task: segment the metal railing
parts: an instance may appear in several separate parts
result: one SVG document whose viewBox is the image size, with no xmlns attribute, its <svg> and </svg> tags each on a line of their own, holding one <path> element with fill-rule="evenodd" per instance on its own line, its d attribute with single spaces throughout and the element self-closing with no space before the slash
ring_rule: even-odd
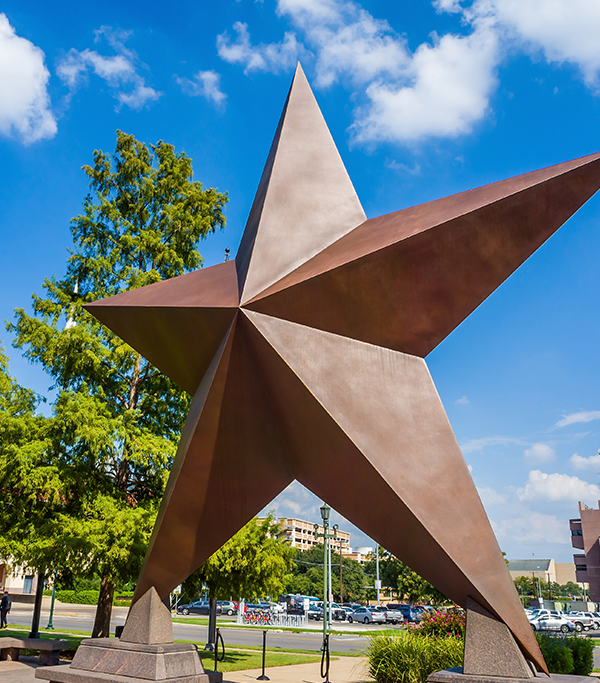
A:
<svg viewBox="0 0 600 683">
<path fill-rule="evenodd" d="M 306 627 L 308 622 L 306 614 L 301 615 L 282 613 L 275 613 L 264 610 L 252 610 L 241 613 L 238 613 L 237 623 L 241 625 L 256 625 L 265 626 L 288 627 Z"/>
</svg>

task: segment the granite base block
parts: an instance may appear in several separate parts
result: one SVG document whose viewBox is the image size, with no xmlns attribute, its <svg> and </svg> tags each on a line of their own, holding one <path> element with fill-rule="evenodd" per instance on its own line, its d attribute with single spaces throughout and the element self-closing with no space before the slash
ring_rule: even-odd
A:
<svg viewBox="0 0 600 683">
<path fill-rule="evenodd" d="M 571 675 L 553 674 L 549 677 L 545 674 L 539 673 L 533 678 L 518 678 L 497 676 L 483 675 L 464 674 L 461 667 L 456 667 L 451 669 L 435 672 L 429 675 L 427 679 L 428 683 L 535 683 L 545 681 L 551 683 L 597 683 L 597 679 L 591 677 Z"/>
<path fill-rule="evenodd" d="M 145 683 L 154 682 L 177 683 L 222 683 L 222 673 L 205 673 L 196 645 L 170 643 L 159 645 L 152 645 L 124 642 L 118 639 L 102 639 L 83 640 L 70 666 L 47 667 L 36 669 L 36 677 L 56 683 L 87 683 L 102 681 L 116 683 Z"/>
<path fill-rule="evenodd" d="M 40 667 L 36 669 L 36 678 L 45 680 L 51 683 L 135 683 L 136 681 L 141 683 L 145 679 L 138 679 L 122 675 L 91 672 L 80 670 L 74 670 L 70 666 L 61 665 L 50 667 Z M 222 683 L 222 673 L 205 673 L 200 675 L 173 678 L 169 679 L 169 683 Z"/>
</svg>

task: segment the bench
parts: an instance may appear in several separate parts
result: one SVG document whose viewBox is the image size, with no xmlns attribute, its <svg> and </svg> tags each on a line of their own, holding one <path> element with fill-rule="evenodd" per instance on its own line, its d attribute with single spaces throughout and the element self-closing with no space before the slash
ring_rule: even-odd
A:
<svg viewBox="0 0 600 683">
<path fill-rule="evenodd" d="M 72 648 L 70 641 L 60 640 L 5 637 L 0 639 L 0 660 L 4 661 L 8 660 L 13 661 L 18 661 L 21 649 L 32 650 L 37 650 L 41 653 L 39 657 L 41 665 L 55 665 L 59 663 L 60 651 Z"/>
</svg>

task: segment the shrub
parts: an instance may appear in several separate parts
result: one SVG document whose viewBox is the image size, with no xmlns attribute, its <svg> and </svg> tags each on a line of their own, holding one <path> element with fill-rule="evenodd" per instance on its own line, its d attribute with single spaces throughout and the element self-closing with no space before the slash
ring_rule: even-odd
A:
<svg viewBox="0 0 600 683">
<path fill-rule="evenodd" d="M 581 676 L 589 676 L 593 669 L 594 664 L 593 659 L 594 642 L 588 638 L 580 637 L 568 638 L 566 640 L 573 657 L 573 674 Z"/>
<path fill-rule="evenodd" d="M 546 634 L 536 634 L 536 638 L 550 672 L 558 674 L 571 674 L 573 671 L 573 655 L 566 643 L 567 639 Z"/>
<path fill-rule="evenodd" d="M 457 612 L 451 612 L 447 613 L 428 610 L 422 614 L 422 621 L 417 625 L 410 628 L 416 635 L 437 636 L 457 636 L 464 637 L 465 627 L 465 614 Z"/>
<path fill-rule="evenodd" d="M 454 636 L 437 637 L 425 635 L 417 635 L 413 632 L 396 634 L 395 632 L 384 632 L 373 635 L 370 639 L 368 650 L 369 675 L 379 683 L 426 683 L 428 675 L 436 671 L 462 665 L 464 644 L 462 638 Z"/>
<path fill-rule="evenodd" d="M 70 604 L 81 604 L 96 605 L 99 597 L 99 591 L 91 589 L 69 590 L 57 589 L 55 596 L 59 602 Z M 122 592 L 117 596 L 116 594 L 112 605 L 119 606 L 130 606 L 131 602 L 127 599 L 128 593 L 133 594 L 132 592 Z M 43 595 L 51 595 L 51 590 L 45 590 Z M 121 596 L 126 599 L 120 601 Z"/>
<path fill-rule="evenodd" d="M 571 674 L 583 676 L 588 676 L 593 669 L 593 654 L 594 642 L 584 637 L 568 637 L 546 634 L 536 634 L 537 641 L 551 673 L 564 674 Z"/>
</svg>

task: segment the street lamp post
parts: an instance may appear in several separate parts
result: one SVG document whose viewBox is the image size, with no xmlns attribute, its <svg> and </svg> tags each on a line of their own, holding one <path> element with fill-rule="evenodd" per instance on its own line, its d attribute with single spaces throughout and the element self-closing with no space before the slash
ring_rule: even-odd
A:
<svg viewBox="0 0 600 683">
<path fill-rule="evenodd" d="M 55 570 L 53 576 L 52 591 L 49 618 L 48 624 L 46 628 L 48 630 L 54 630 L 53 621 L 53 615 L 55 603 L 56 583 L 57 575 Z"/>
<path fill-rule="evenodd" d="M 328 579 L 329 571 L 329 560 L 328 556 L 329 544 L 329 540 L 333 538 L 337 538 L 338 525 L 333 525 L 332 529 L 333 533 L 329 533 L 329 518 L 331 509 L 325 502 L 320 509 L 323 525 L 323 533 L 318 532 L 319 524 L 314 524 L 314 535 L 318 538 L 323 538 L 324 542 L 324 583 L 323 594 L 324 598 L 323 603 L 323 649 L 327 648 L 328 618 L 328 595 L 329 583 Z"/>
</svg>

